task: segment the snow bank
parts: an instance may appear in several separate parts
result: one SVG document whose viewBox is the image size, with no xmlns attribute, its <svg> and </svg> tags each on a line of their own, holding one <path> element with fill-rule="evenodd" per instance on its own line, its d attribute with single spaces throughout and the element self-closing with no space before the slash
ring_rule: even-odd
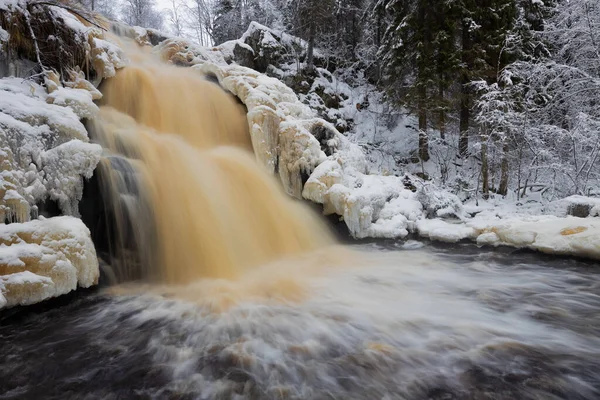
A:
<svg viewBox="0 0 600 400">
<path fill-rule="evenodd" d="M 87 227 L 78 219 L 70 217 L 47 218 L 24 223 L 0 224 L 0 308 L 33 304 L 49 298 L 65 294 L 79 287 L 89 287 L 98 283 L 99 267 L 94 247 Z"/>
<path fill-rule="evenodd" d="M 488 220 L 477 218 L 467 224 L 475 230 L 475 239 L 479 245 L 505 245 L 520 248 L 528 248 L 550 254 L 567 255 L 575 255 L 600 260 L 600 219 L 594 218 L 581 218 L 569 216 L 564 218 L 548 215 L 530 217 L 525 219 Z"/>
<path fill-rule="evenodd" d="M 461 240 L 471 240 L 480 245 L 499 246 L 508 246 L 518 248 L 525 248 L 551 254 L 577 256 L 600 260 L 600 218 L 582 218 L 570 216 L 542 215 L 541 206 L 537 210 L 536 215 L 524 215 L 519 208 L 505 206 L 494 210 L 488 209 L 479 213 L 472 218 L 450 222 L 437 219 L 420 219 L 416 225 L 416 231 L 420 236 L 439 241 L 450 242 L 457 242 Z M 561 213 L 560 203 L 548 208 L 554 212 Z"/>
</svg>

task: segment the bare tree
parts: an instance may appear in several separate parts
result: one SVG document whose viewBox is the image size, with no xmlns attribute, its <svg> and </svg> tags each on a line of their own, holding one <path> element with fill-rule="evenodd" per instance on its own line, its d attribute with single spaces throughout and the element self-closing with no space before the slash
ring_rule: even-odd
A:
<svg viewBox="0 0 600 400">
<path fill-rule="evenodd" d="M 186 6 L 187 10 L 187 24 L 194 33 L 194 35 L 198 43 L 202 45 L 207 46 L 214 44 L 214 37 L 213 33 L 214 29 L 215 13 L 216 2 L 212 0 L 193 0 Z"/>
<path fill-rule="evenodd" d="M 163 23 L 162 15 L 155 9 L 155 4 L 153 0 L 125 0 L 122 9 L 123 20 L 128 24 L 134 26 L 139 26 L 147 28 L 162 29 Z"/>
<path fill-rule="evenodd" d="M 184 35 L 184 18 L 183 10 L 185 6 L 181 0 L 171 0 L 171 8 L 166 10 L 166 12 L 172 33 L 176 36 L 180 37 Z"/>
</svg>

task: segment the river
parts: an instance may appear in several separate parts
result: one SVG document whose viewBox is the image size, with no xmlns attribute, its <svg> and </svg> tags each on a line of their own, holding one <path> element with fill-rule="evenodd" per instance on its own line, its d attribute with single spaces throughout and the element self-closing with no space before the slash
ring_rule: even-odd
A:
<svg viewBox="0 0 600 400">
<path fill-rule="evenodd" d="M 124 285 L 81 292 L 37 306 L 0 313 L 0 399 L 129 399 L 133 398 L 184 399 L 600 399 L 600 277 L 596 264 L 517 251 L 480 249 L 470 244 L 447 247 L 411 241 L 405 243 L 377 242 L 334 247 L 277 262 L 234 281 L 208 279 L 182 286 Z"/>
</svg>

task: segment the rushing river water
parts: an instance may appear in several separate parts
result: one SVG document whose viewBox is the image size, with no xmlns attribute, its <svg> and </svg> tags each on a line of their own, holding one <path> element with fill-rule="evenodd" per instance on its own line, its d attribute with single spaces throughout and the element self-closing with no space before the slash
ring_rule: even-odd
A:
<svg viewBox="0 0 600 400">
<path fill-rule="evenodd" d="M 103 289 L 53 301 L 50 305 L 0 315 L 0 399 L 118 399 L 145 398 L 168 399 L 532 399 L 600 399 L 600 276 L 594 264 L 564 259 L 550 259 L 526 253 L 481 250 L 471 246 L 445 248 L 410 242 L 400 245 L 378 243 L 353 245 L 345 266 L 336 265 L 325 251 L 257 271 L 239 282 L 207 280 L 179 289 L 134 286 Z M 327 249 L 336 253 L 347 249 Z"/>
</svg>

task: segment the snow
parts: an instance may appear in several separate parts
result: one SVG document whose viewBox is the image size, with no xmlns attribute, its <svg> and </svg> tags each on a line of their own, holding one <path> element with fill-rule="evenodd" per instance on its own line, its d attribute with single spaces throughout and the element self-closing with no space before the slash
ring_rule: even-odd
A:
<svg viewBox="0 0 600 400">
<path fill-rule="evenodd" d="M 100 159 L 102 149 L 99 145 L 84 143 L 77 140 L 73 140 L 48 150 L 41 155 L 44 175 L 44 182 L 49 195 L 51 199 L 57 201 L 61 209 L 65 214 L 78 216 L 78 203 L 83 194 L 82 177 L 90 179 L 95 168 Z"/>
<path fill-rule="evenodd" d="M 480 218 L 476 218 L 468 224 L 474 228 L 478 234 L 476 239 L 478 243 L 497 246 L 502 245 L 535 250 L 550 254 L 579 256 L 600 260 L 600 219 L 595 218 L 559 217 L 547 215 L 533 216 L 525 219 L 519 218 L 500 220 L 487 220 Z"/>
<path fill-rule="evenodd" d="M 0 224 L 0 308 L 31 304 L 72 291 L 78 287 L 88 287 L 97 284 L 99 275 L 98 261 L 89 231 L 81 220 L 71 217 L 57 217 L 55 218 L 34 220 L 26 223 Z"/>
<path fill-rule="evenodd" d="M 20 8 L 25 8 L 25 2 L 22 0 L 0 0 L 0 10 L 8 10 Z"/>
<path fill-rule="evenodd" d="M 464 239 L 474 238 L 476 235 L 476 230 L 473 228 L 462 223 L 454 223 L 445 221 L 438 219 L 420 219 L 416 225 L 416 229 L 419 235 L 423 237 L 438 241 L 454 243 Z"/>
<path fill-rule="evenodd" d="M 20 222 L 27 221 L 36 204 L 49 197 L 58 201 L 64 214 L 77 215 L 77 201 L 81 198 L 83 181 L 82 177 L 90 177 L 100 157 L 102 147 L 88 143 L 87 132 L 79 118 L 94 116 L 98 108 L 92 103 L 93 93 L 84 89 L 55 86 L 53 93 L 47 94 L 43 87 L 35 83 L 15 78 L 2 78 L 0 82 L 0 129 L 4 132 L 0 137 L 0 153 L 2 157 L 0 172 L 0 218 L 3 222 L 7 218 Z"/>
<path fill-rule="evenodd" d="M 352 235 L 357 238 L 375 237 L 380 238 L 401 238 L 407 236 L 410 225 L 423 216 L 423 211 L 421 203 L 417 201 L 414 193 L 410 190 L 405 188 L 402 178 L 394 176 L 365 175 L 365 161 L 360 152 L 356 147 L 345 141 L 346 148 L 331 156 L 317 167 L 304 186 L 303 194 L 304 198 L 323 205 L 325 214 L 335 213 L 342 216 Z"/>
<path fill-rule="evenodd" d="M 116 45 L 107 40 L 101 39 L 103 38 L 94 37 L 92 41 L 92 49 L 91 51 L 94 68 L 99 74 L 101 78 L 109 78 L 115 76 L 117 69 L 123 68 L 126 64 L 125 57 L 121 49 Z"/>
<path fill-rule="evenodd" d="M 90 119 L 94 117 L 98 111 L 98 107 L 93 102 L 92 94 L 89 90 L 59 87 L 56 90 L 49 94 L 46 101 L 50 104 L 59 105 L 65 107 L 69 107 L 75 113 L 77 117 L 81 119 L 85 118 Z"/>
<path fill-rule="evenodd" d="M 8 41 L 10 37 L 9 33 L 5 30 L 0 27 L 0 42 L 8 42 Z"/>
</svg>

